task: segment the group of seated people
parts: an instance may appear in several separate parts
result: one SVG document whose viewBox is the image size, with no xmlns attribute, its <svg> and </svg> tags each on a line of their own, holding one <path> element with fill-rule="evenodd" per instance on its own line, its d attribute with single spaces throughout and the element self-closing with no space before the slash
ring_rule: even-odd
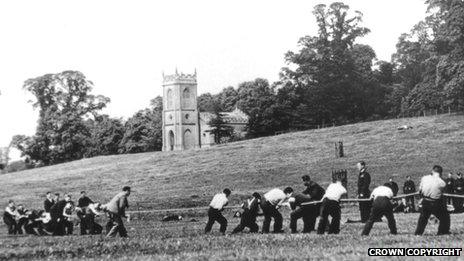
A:
<svg viewBox="0 0 464 261">
<path fill-rule="evenodd" d="M 64 199 L 60 199 L 60 193 L 53 194 L 47 191 L 43 210 L 28 210 L 21 204 L 16 205 L 14 201 L 10 200 L 4 212 L 3 220 L 7 227 L 10 235 L 26 233 L 32 235 L 54 235 L 58 236 L 65 235 L 72 235 L 75 225 L 80 224 L 80 235 L 91 234 L 101 234 L 103 229 L 95 220 L 95 217 L 104 214 L 104 207 L 99 203 L 94 203 L 90 198 L 86 196 L 86 192 L 82 191 L 76 207 L 69 194 L 64 194 Z"/>
</svg>

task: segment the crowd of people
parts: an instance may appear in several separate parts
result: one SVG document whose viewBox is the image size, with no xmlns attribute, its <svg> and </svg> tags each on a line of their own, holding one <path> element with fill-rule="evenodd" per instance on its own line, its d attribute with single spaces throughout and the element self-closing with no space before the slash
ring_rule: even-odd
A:
<svg viewBox="0 0 464 261">
<path fill-rule="evenodd" d="M 21 204 L 16 205 L 14 201 L 10 200 L 4 212 L 3 219 L 8 229 L 8 234 L 12 235 L 16 234 L 45 235 L 61 236 L 66 235 L 73 235 L 74 225 L 79 224 L 81 235 L 89 234 L 94 235 L 103 233 L 103 227 L 94 219 L 98 216 L 107 215 L 109 220 L 106 224 L 106 236 L 113 237 L 118 234 L 122 237 L 127 237 L 127 232 L 123 223 L 123 218 L 128 218 L 125 211 L 128 206 L 128 199 L 131 189 L 127 186 L 110 201 L 106 204 L 95 202 L 88 197 L 85 191 L 81 191 L 79 198 L 76 205 L 70 194 L 65 194 L 62 200 L 60 194 L 49 192 L 45 193 L 45 198 L 42 210 L 28 210 Z"/>
<path fill-rule="evenodd" d="M 367 170 L 365 162 L 362 161 L 356 164 L 359 170 L 357 198 L 359 202 L 360 218 L 359 222 L 365 223 L 362 235 L 369 235 L 375 222 L 380 221 L 382 217 L 386 217 L 391 234 L 397 234 L 397 228 L 394 213 L 396 211 L 413 212 L 417 211 L 415 205 L 415 195 L 419 194 L 420 198 L 418 210 L 420 214 L 415 232 L 416 236 L 423 234 L 430 216 L 434 215 L 440 222 L 438 230 L 438 235 L 450 233 L 450 218 L 447 203 L 450 203 L 443 193 L 452 192 L 461 196 L 462 186 L 462 174 L 458 174 L 455 180 L 451 173 L 447 180 L 442 179 L 443 168 L 437 165 L 433 166 L 431 174 L 423 177 L 416 193 L 416 185 L 408 175 L 403 187 L 404 197 L 396 198 L 399 188 L 398 184 L 391 178 L 384 184 L 370 191 L 371 177 Z M 259 227 L 256 221 L 258 215 L 263 215 L 262 233 L 269 233 L 271 221 L 274 220 L 273 233 L 283 233 L 283 218 L 279 209 L 283 206 L 289 206 L 292 210 L 290 214 L 290 233 L 297 233 L 297 222 L 301 217 L 304 225 L 302 233 L 308 233 L 315 230 L 319 234 L 336 234 L 340 232 L 341 209 L 340 202 L 347 191 L 340 180 L 334 180 L 325 190 L 307 175 L 301 177 L 306 188 L 302 193 L 295 192 L 290 186 L 284 189 L 275 188 L 269 191 L 262 196 L 256 192 L 241 205 L 243 210 L 239 224 L 231 233 L 238 233 L 249 227 L 250 232 L 259 232 Z M 227 227 L 227 220 L 222 214 L 231 193 L 230 189 L 224 189 L 224 191 L 215 195 L 210 203 L 208 213 L 208 220 L 204 233 L 209 233 L 216 221 L 220 224 L 220 232 L 225 234 Z M 452 201 L 455 207 L 455 211 L 462 209 L 462 200 L 455 197 Z M 316 221 L 319 216 L 319 222 L 316 230 Z"/>
<path fill-rule="evenodd" d="M 450 230 L 449 204 L 454 206 L 454 211 L 463 212 L 463 199 L 458 197 L 454 198 L 446 197 L 444 193 L 464 195 L 464 179 L 459 172 L 456 179 L 451 172 L 446 180 L 442 178 L 443 167 L 436 165 L 432 167 L 432 174 L 423 177 L 416 193 L 416 186 L 411 177 L 407 176 L 403 188 L 404 197 L 396 198 L 399 188 L 398 184 L 391 177 L 385 184 L 370 191 L 371 177 L 367 170 L 365 162 L 362 161 L 356 164 L 359 171 L 357 186 L 357 201 L 359 201 L 360 218 L 359 222 L 366 223 L 361 235 L 369 235 L 374 223 L 386 217 L 391 234 L 396 234 L 397 230 L 394 212 L 402 211 L 407 212 L 416 212 L 415 195 L 420 194 L 419 209 L 420 214 L 415 234 L 420 236 L 424 231 L 430 216 L 434 215 L 440 222 L 437 234 L 448 234 Z M 242 205 L 241 219 L 239 224 L 233 229 L 232 234 L 238 233 L 247 228 L 253 233 L 258 232 L 259 227 L 256 221 L 258 215 L 263 215 L 262 233 L 269 233 L 272 220 L 274 221 L 273 228 L 273 233 L 283 233 L 283 217 L 279 209 L 283 206 L 291 207 L 290 220 L 290 233 L 297 233 L 297 223 L 299 219 L 303 220 L 303 233 L 315 231 L 319 234 L 336 234 L 340 232 L 341 209 L 340 201 L 348 193 L 341 180 L 336 179 L 325 189 L 311 179 L 309 175 L 305 175 L 301 178 L 306 189 L 300 193 L 289 187 L 283 189 L 275 188 L 262 195 L 255 191 Z M 59 236 L 73 234 L 74 225 L 79 223 L 81 235 L 103 233 L 103 227 L 94 219 L 98 216 L 107 215 L 106 232 L 106 237 L 113 237 L 118 234 L 122 237 L 127 237 L 127 231 L 124 226 L 123 218 L 130 219 L 125 210 L 129 207 L 128 200 L 131 190 L 127 185 L 105 205 L 92 200 L 82 191 L 76 205 L 72 200 L 71 195 L 66 193 L 62 200 L 59 193 L 46 192 L 43 210 L 28 210 L 21 204 L 16 206 L 15 202 L 10 200 L 5 210 L 3 219 L 8 228 L 8 234 L 54 235 Z M 232 190 L 225 188 L 223 192 L 215 195 L 210 203 L 208 211 L 208 220 L 204 232 L 209 233 L 216 221 L 220 224 L 220 232 L 226 234 L 228 221 L 222 213 L 229 200 Z M 316 229 L 317 218 L 319 222 Z"/>
</svg>

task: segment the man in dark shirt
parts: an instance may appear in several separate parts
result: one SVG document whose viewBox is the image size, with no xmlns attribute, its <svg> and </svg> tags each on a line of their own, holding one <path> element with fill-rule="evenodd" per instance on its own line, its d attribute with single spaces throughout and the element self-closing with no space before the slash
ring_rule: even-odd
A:
<svg viewBox="0 0 464 261">
<path fill-rule="evenodd" d="M 46 198 L 44 202 L 44 208 L 45 212 L 49 213 L 52 206 L 56 203 L 52 197 L 52 193 L 51 192 L 47 192 L 46 194 Z"/>
<path fill-rule="evenodd" d="M 414 182 L 409 175 L 408 177 L 407 175 L 403 188 L 403 192 L 404 194 L 408 194 L 415 193 L 416 191 L 415 183 Z M 409 196 L 405 198 L 407 211 L 405 212 L 415 212 L 415 203 L 414 196 Z"/>
<path fill-rule="evenodd" d="M 461 173 L 457 173 L 457 178 L 454 183 L 454 194 L 460 195 L 464 195 L 464 178 L 463 178 Z M 463 199 L 461 198 L 455 198 L 453 199 L 455 211 L 456 213 L 460 213 L 463 212 Z"/>
<path fill-rule="evenodd" d="M 297 233 L 297 223 L 298 219 L 302 218 L 304 225 L 303 233 L 311 233 L 312 215 L 311 211 L 314 211 L 314 207 L 309 205 L 303 205 L 301 204 L 313 201 L 310 196 L 305 194 L 299 193 L 294 193 L 289 200 L 290 206 L 293 211 L 291 212 L 290 217 L 290 225 L 291 233 Z"/>
<path fill-rule="evenodd" d="M 256 222 L 256 218 L 258 215 L 261 196 L 258 192 L 254 192 L 252 196 L 253 197 L 249 199 L 244 202 L 242 208 L 243 208 L 243 212 L 241 215 L 241 219 L 239 225 L 234 229 L 232 233 L 234 234 L 243 231 L 245 227 L 249 228 L 251 233 L 255 233 L 258 232 L 259 228 Z"/>
<path fill-rule="evenodd" d="M 310 201 L 320 201 L 325 194 L 325 190 L 316 182 L 312 181 L 309 175 L 305 175 L 301 177 L 306 189 L 301 193 L 310 197 Z M 303 211 L 303 216 L 307 216 L 307 220 L 306 220 L 304 228 L 303 233 L 308 233 L 315 229 L 316 220 L 320 213 L 321 203 L 315 204 L 305 206 L 300 210 Z"/>
<path fill-rule="evenodd" d="M 453 173 L 450 172 L 448 175 L 448 177 L 444 180 L 446 184 L 444 192 L 449 194 L 453 194 L 454 192 L 455 180 L 453 176 Z M 446 197 L 447 201 L 447 205 L 448 204 L 454 205 L 452 199 L 452 197 Z"/>
<path fill-rule="evenodd" d="M 385 183 L 389 185 L 387 186 L 392 189 L 394 196 L 396 196 L 399 190 L 399 187 L 397 183 L 393 181 L 393 177 L 390 177 L 388 183 Z"/>
<path fill-rule="evenodd" d="M 71 197 L 69 195 L 65 195 L 64 200 L 60 200 L 58 201 L 51 207 L 50 212 L 51 220 L 53 228 L 53 235 L 56 236 L 56 235 L 60 236 L 65 235 L 65 227 L 66 223 L 63 214 L 65 206 L 66 208 L 67 203 L 71 201 Z"/>
<path fill-rule="evenodd" d="M 357 163 L 357 167 L 359 171 L 358 182 L 358 198 L 362 199 L 366 199 L 370 198 L 370 192 L 369 188 L 371 180 L 370 174 L 366 171 L 366 165 L 364 161 L 361 161 Z M 368 220 L 370 212 L 371 206 L 371 201 L 360 201 L 359 204 L 360 213 L 361 217 L 361 222 L 365 223 Z"/>
<path fill-rule="evenodd" d="M 94 203 L 90 198 L 86 196 L 86 192 L 85 191 L 81 191 L 81 195 L 79 199 L 78 198 L 77 213 L 78 218 L 79 216 L 80 222 L 80 234 L 83 235 L 87 234 L 87 231 L 91 225 L 90 222 L 94 222 L 89 219 L 88 219 L 86 214 L 87 213 L 87 208 L 90 204 Z"/>
</svg>

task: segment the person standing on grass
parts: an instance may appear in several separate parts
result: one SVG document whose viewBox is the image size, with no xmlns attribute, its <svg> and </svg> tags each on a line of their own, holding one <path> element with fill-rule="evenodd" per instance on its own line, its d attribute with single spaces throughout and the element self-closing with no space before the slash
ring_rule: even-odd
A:
<svg viewBox="0 0 464 261">
<path fill-rule="evenodd" d="M 464 179 L 461 173 L 459 173 L 461 172 L 457 173 L 457 177 L 454 183 L 454 194 L 460 195 L 464 195 Z M 454 205 L 455 211 L 456 213 L 460 213 L 463 212 L 463 199 L 461 198 L 455 198 L 452 200 L 456 203 Z"/>
<path fill-rule="evenodd" d="M 258 224 L 256 222 L 256 218 L 258 215 L 260 202 L 261 200 L 261 196 L 258 192 L 254 192 L 251 198 L 245 201 L 242 205 L 243 212 L 241 215 L 241 219 L 239 225 L 233 230 L 232 234 L 238 233 L 243 231 L 245 227 L 249 228 L 251 233 L 255 233 L 258 232 L 259 228 Z"/>
<path fill-rule="evenodd" d="M 79 199 L 78 200 L 78 204 L 76 210 L 77 216 L 79 217 L 80 221 L 80 233 L 81 235 L 85 235 L 88 228 L 87 226 L 88 224 L 86 217 L 87 209 L 89 205 L 93 203 L 93 202 L 90 198 L 86 196 L 86 192 L 85 191 L 81 191 L 81 195 Z"/>
<path fill-rule="evenodd" d="M 73 224 L 74 218 L 73 214 L 75 210 L 74 202 L 70 201 L 69 200 L 63 210 L 63 225 L 65 229 L 65 234 L 67 235 L 71 235 L 73 234 L 74 222 Z"/>
<path fill-rule="evenodd" d="M 422 198 L 422 208 L 421 208 L 416 230 L 414 235 L 421 235 L 423 234 L 429 218 L 432 214 L 439 219 L 438 235 L 449 234 L 450 232 L 450 216 L 447 210 L 446 201 L 443 194 L 446 184 L 441 177 L 443 169 L 440 165 L 435 165 L 432 170 L 432 174 L 424 176 L 421 180 L 419 188 L 419 192 Z"/>
<path fill-rule="evenodd" d="M 290 214 L 290 227 L 291 233 L 297 233 L 297 223 L 298 219 L 302 218 L 304 224 L 303 233 L 310 233 L 313 229 L 313 224 L 312 222 L 313 216 L 318 214 L 318 212 L 313 205 L 305 205 L 302 203 L 308 203 L 314 201 L 309 195 L 301 193 L 293 193 L 291 197 L 287 200 L 290 204 L 292 211 Z"/>
<path fill-rule="evenodd" d="M 44 202 L 44 211 L 48 213 L 50 213 L 50 210 L 52 206 L 56 203 L 52 196 L 52 193 L 51 192 L 47 192 L 46 194 L 46 198 Z"/>
<path fill-rule="evenodd" d="M 370 197 L 373 201 L 372 206 L 369 217 L 366 223 L 362 232 L 362 235 L 369 235 L 375 221 L 381 219 L 383 215 L 387 218 L 388 224 L 389 229 L 391 234 L 396 235 L 397 231 L 396 223 L 393 212 L 393 205 L 391 201 L 394 196 L 394 193 L 391 187 L 391 183 L 387 183 L 382 186 L 380 186 L 374 189 Z"/>
<path fill-rule="evenodd" d="M 310 202 L 316 201 L 320 201 L 324 195 L 325 191 L 320 185 L 313 181 L 311 179 L 309 175 L 305 175 L 301 177 L 306 188 L 302 193 L 310 197 Z M 316 219 L 319 215 L 320 211 L 321 203 L 316 204 L 306 205 L 303 209 L 305 212 L 303 216 L 307 216 L 307 221 L 305 222 L 305 226 L 304 233 L 308 233 L 315 230 Z"/>
<path fill-rule="evenodd" d="M 388 182 L 387 183 L 392 190 L 393 191 L 393 195 L 396 196 L 399 191 L 399 187 L 397 183 L 393 181 L 393 177 L 390 177 Z"/>
<path fill-rule="evenodd" d="M 321 207 L 320 218 L 317 230 L 317 234 L 324 234 L 326 227 L 328 223 L 328 219 L 329 215 L 331 216 L 332 220 L 331 220 L 328 233 L 331 234 L 338 234 L 340 231 L 341 209 L 340 204 L 340 200 L 343 195 L 347 194 L 347 191 L 340 180 L 336 180 L 335 182 L 329 185 L 323 197 L 323 201 Z"/>
<path fill-rule="evenodd" d="M 274 218 L 274 233 L 283 233 L 282 227 L 283 219 L 281 214 L 278 209 L 291 197 L 293 193 L 293 189 L 291 187 L 287 187 L 283 191 L 277 188 L 271 190 L 265 194 L 263 199 L 261 203 L 261 208 L 264 214 L 264 218 L 262 230 L 263 233 L 269 233 L 271 219 Z"/>
<path fill-rule="evenodd" d="M 454 192 L 455 180 L 453 176 L 453 173 L 450 172 L 448 175 L 448 176 L 449 177 L 444 180 L 446 184 L 445 188 L 444 193 L 453 194 Z M 454 206 L 452 197 L 446 197 L 447 199 L 447 204 L 452 205 Z"/>
<path fill-rule="evenodd" d="M 403 187 L 403 192 L 404 194 L 408 194 L 415 193 L 416 191 L 416 187 L 414 182 L 409 175 L 406 178 L 406 180 Z M 405 203 L 407 212 L 415 212 L 415 201 L 414 196 L 408 196 L 405 198 L 406 204 Z"/>
<path fill-rule="evenodd" d="M 227 206 L 228 202 L 228 198 L 231 194 L 231 190 L 227 188 L 225 189 L 224 189 L 222 193 L 219 193 L 214 196 L 209 206 L 208 215 L 208 221 L 204 230 L 205 234 L 210 232 L 212 228 L 212 227 L 216 221 L 220 224 L 220 232 L 224 235 L 227 228 L 227 219 L 222 215 L 222 211 L 223 211 L 225 206 Z"/>
<path fill-rule="evenodd" d="M 366 199 L 370 198 L 370 192 L 369 185 L 370 187 L 371 178 L 370 174 L 366 171 L 366 163 L 363 161 L 361 161 L 357 163 L 357 167 L 359 171 L 358 182 L 358 198 L 362 199 Z M 359 204 L 360 213 L 361 217 L 361 222 L 365 223 L 368 220 L 371 207 L 372 204 L 371 201 L 360 201 Z"/>
<path fill-rule="evenodd" d="M 92 203 L 87 207 L 84 222 L 86 222 L 86 227 L 90 234 L 92 235 L 101 234 L 103 230 L 102 226 L 95 221 L 95 217 L 102 215 L 105 212 L 102 212 L 102 207 L 100 203 Z"/>
<path fill-rule="evenodd" d="M 69 194 L 65 194 L 64 199 L 58 201 L 51 207 L 50 212 L 51 220 L 51 224 L 53 228 L 53 235 L 56 236 L 62 236 L 66 234 L 67 225 L 68 225 L 63 215 L 65 208 L 71 200 L 71 196 Z"/>
<path fill-rule="evenodd" d="M 5 209 L 3 217 L 3 220 L 6 225 L 8 229 L 8 234 L 11 235 L 16 234 L 17 230 L 17 224 L 15 219 L 17 214 L 15 204 L 13 200 L 9 200 L 7 207 Z"/>
<path fill-rule="evenodd" d="M 112 224 L 110 229 L 106 237 L 115 237 L 118 232 L 121 237 L 128 237 L 127 231 L 125 227 L 124 228 L 123 218 L 129 219 L 125 212 L 129 206 L 128 202 L 128 198 L 131 192 L 131 188 L 127 186 L 122 188 L 122 192 L 118 193 L 111 201 L 104 206 L 104 209 L 108 212 L 110 220 L 109 223 Z"/>
</svg>

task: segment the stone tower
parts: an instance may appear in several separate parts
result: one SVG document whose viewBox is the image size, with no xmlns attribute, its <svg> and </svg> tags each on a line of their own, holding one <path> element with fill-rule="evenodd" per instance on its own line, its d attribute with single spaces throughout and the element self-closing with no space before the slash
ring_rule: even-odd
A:
<svg viewBox="0 0 464 261">
<path fill-rule="evenodd" d="M 175 75 L 163 75 L 163 151 L 182 150 L 194 149 L 200 147 L 199 127 L 199 116 L 197 104 L 197 87 L 196 70 L 194 74 L 179 74 L 176 69 Z"/>
</svg>

